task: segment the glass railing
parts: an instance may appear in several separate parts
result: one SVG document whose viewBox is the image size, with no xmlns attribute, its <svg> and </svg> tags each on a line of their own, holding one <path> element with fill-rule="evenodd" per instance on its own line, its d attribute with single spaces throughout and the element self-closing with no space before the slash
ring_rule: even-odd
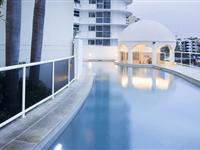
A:
<svg viewBox="0 0 200 150">
<path fill-rule="evenodd" d="M 75 56 L 71 56 L 66 58 L 53 60 L 34 63 L 25 64 L 13 66 L 4 67 L 0 68 L 0 128 L 4 126 L 17 118 L 21 116 L 25 117 L 25 113 L 33 109 L 51 98 L 54 98 L 55 95 L 70 85 L 75 79 Z"/>
<path fill-rule="evenodd" d="M 179 64 L 187 66 L 191 66 L 200 67 L 200 53 L 190 52 L 184 52 L 176 51 L 175 54 L 175 61 L 178 65 Z"/>
</svg>

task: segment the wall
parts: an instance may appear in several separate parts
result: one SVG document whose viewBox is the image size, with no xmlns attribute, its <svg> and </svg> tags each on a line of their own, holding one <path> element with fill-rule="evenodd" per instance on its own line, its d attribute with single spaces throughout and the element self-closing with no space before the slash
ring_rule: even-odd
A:
<svg viewBox="0 0 200 150">
<path fill-rule="evenodd" d="M 92 59 L 107 60 L 116 60 L 118 57 L 118 47 L 116 46 L 83 46 L 83 59 L 85 60 Z"/>
<path fill-rule="evenodd" d="M 46 7 L 46 11 L 44 31 L 43 49 L 42 54 L 42 60 L 47 60 L 52 59 L 59 58 L 71 55 L 72 44 L 73 36 L 73 12 L 74 4 L 73 0 L 61 1 L 57 1 L 47 0 Z M 21 33 L 20 56 L 20 61 L 23 62 L 29 62 L 30 58 L 30 54 L 32 30 L 32 23 L 34 4 L 34 0 L 23 0 L 22 5 L 22 22 Z M 0 33 L 1 31 L 0 38 L 0 66 L 4 66 L 5 58 L 5 22 L 0 21 Z"/>
</svg>

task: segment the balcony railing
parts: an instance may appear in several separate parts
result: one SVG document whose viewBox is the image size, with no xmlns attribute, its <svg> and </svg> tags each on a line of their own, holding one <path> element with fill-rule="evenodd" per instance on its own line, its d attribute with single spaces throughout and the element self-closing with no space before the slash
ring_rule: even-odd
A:
<svg viewBox="0 0 200 150">
<path fill-rule="evenodd" d="M 0 128 L 4 126 L 14 120 L 20 116 L 25 117 L 26 113 L 41 104 L 52 98 L 57 94 L 70 85 L 75 79 L 75 56 L 70 56 L 70 57 L 59 59 L 52 60 L 33 63 L 12 66 L 4 67 L 0 68 Z"/>
<path fill-rule="evenodd" d="M 178 65 L 179 64 L 192 67 L 192 66 L 196 67 L 200 67 L 200 53 L 190 52 L 182 52 L 176 51 L 175 54 L 175 61 Z"/>
</svg>

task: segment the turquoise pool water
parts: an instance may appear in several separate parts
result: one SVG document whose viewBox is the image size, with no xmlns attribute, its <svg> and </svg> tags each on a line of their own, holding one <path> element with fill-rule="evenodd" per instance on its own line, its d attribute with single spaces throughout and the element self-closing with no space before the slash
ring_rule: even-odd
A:
<svg viewBox="0 0 200 150">
<path fill-rule="evenodd" d="M 200 149 L 200 88 L 178 77 L 159 70 L 140 68 L 136 69 L 116 66 L 112 63 L 96 62 L 98 63 L 87 63 L 88 67 L 93 70 L 96 74 L 92 89 L 83 107 L 75 118 L 71 123 L 49 148 L 51 150 L 86 150 L 90 149 L 94 150 L 101 149 L 111 149 L 115 150 L 134 149 L 177 149 L 181 148 L 190 149 Z"/>
</svg>

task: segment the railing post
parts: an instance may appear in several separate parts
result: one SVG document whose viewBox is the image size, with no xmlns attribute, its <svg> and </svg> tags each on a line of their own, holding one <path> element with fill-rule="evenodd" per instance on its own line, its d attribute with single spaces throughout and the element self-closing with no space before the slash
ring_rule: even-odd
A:
<svg viewBox="0 0 200 150">
<path fill-rule="evenodd" d="M 183 60 L 182 56 L 182 52 L 180 52 L 181 54 L 181 66 L 182 64 L 182 58 Z"/>
<path fill-rule="evenodd" d="M 52 99 L 54 99 L 54 98 L 55 88 L 54 90 L 55 86 L 54 87 L 55 79 L 55 61 L 53 61 L 52 64 Z"/>
<path fill-rule="evenodd" d="M 70 72 L 71 68 L 70 70 L 71 65 L 70 64 L 70 59 L 72 58 L 69 58 L 68 61 L 68 83 L 70 83 L 70 77 L 71 79 L 70 74 Z"/>
<path fill-rule="evenodd" d="M 22 87 L 22 118 L 23 118 L 27 117 L 25 115 L 25 106 L 26 102 L 25 104 L 26 94 L 26 68 L 24 65 L 23 70 L 23 74 Z"/>
</svg>

